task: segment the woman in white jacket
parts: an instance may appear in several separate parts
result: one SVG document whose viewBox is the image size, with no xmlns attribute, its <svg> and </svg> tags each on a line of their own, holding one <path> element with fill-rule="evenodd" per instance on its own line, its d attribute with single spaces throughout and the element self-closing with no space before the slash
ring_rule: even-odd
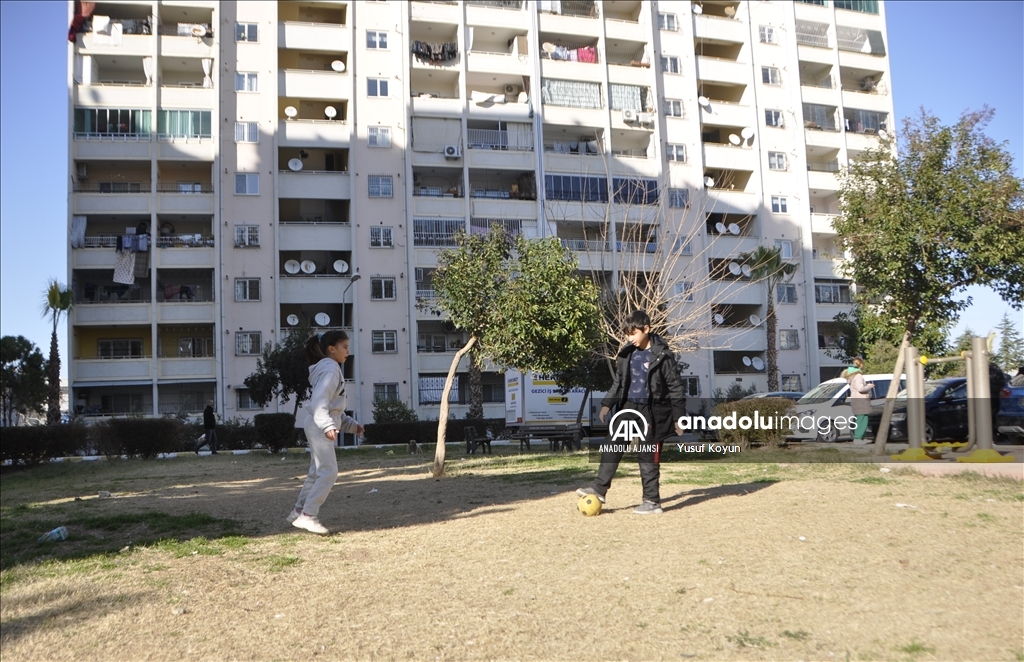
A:
<svg viewBox="0 0 1024 662">
<path fill-rule="evenodd" d="M 295 527 L 323 535 L 329 532 L 318 520 L 319 510 L 334 484 L 338 474 L 335 446 L 342 431 L 362 435 L 364 427 L 345 413 L 346 400 L 345 383 L 342 367 L 349 355 L 349 340 L 345 331 L 333 330 L 310 338 L 306 345 L 306 355 L 309 366 L 309 379 L 312 389 L 310 399 L 303 407 L 308 413 L 303 426 L 311 456 L 311 465 L 293 510 L 286 519 Z"/>
<path fill-rule="evenodd" d="M 873 392 L 873 385 L 865 382 L 862 371 L 865 365 L 864 361 L 858 357 L 853 360 L 853 364 L 846 370 L 846 378 L 850 387 L 849 401 L 851 406 L 852 412 L 856 418 L 856 427 L 853 433 L 853 443 L 861 444 L 865 435 L 868 421 L 868 416 L 871 412 L 871 399 Z"/>
</svg>

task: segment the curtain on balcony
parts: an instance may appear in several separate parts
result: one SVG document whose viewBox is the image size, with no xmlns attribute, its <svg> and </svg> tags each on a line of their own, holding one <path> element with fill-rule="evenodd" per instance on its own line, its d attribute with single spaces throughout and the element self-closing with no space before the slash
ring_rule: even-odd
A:
<svg viewBox="0 0 1024 662">
<path fill-rule="evenodd" d="M 77 215 L 72 217 L 71 232 L 70 242 L 72 248 L 83 248 L 85 245 L 85 237 L 87 222 L 87 217 L 83 215 Z"/>
<path fill-rule="evenodd" d="M 544 102 L 552 105 L 576 108 L 598 109 L 602 108 L 601 93 L 601 84 L 579 81 L 572 81 L 544 79 L 542 86 L 542 98 Z"/>
<path fill-rule="evenodd" d="M 532 124 L 511 122 L 507 124 L 507 146 L 509 150 L 533 150 L 533 131 Z"/>
<path fill-rule="evenodd" d="M 413 151 L 431 153 L 443 153 L 445 145 L 461 145 L 462 141 L 461 134 L 461 121 L 456 119 L 447 119 L 416 117 L 412 118 L 413 141 Z"/>
<path fill-rule="evenodd" d="M 206 88 L 211 88 L 213 84 L 211 76 L 213 59 L 209 58 L 203 58 L 201 61 L 204 74 L 203 87 Z"/>
<path fill-rule="evenodd" d="M 611 106 L 612 110 L 632 109 L 638 111 L 645 111 L 645 106 L 646 88 L 632 85 L 610 84 Z"/>
</svg>

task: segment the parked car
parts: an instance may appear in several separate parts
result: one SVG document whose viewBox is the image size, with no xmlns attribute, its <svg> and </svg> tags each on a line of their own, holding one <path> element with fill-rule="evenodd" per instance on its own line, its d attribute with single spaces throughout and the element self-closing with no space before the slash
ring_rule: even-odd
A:
<svg viewBox="0 0 1024 662">
<path fill-rule="evenodd" d="M 1001 406 L 996 419 L 996 428 L 1000 435 L 1004 436 L 1010 441 L 1016 443 L 1024 443 L 1024 386 L 1007 386 L 1000 393 Z"/>
<path fill-rule="evenodd" d="M 805 395 L 803 392 L 783 391 L 774 391 L 776 392 L 757 393 L 746 396 L 742 400 L 765 398 L 783 398 L 791 400 L 795 402 L 799 400 Z"/>
<path fill-rule="evenodd" d="M 845 378 L 835 378 L 821 383 L 797 401 L 794 414 L 797 418 L 797 426 L 787 434 L 787 439 L 797 441 L 818 441 L 831 443 L 844 439 L 852 438 L 852 430 L 848 424 L 853 415 L 851 406 L 848 401 L 849 385 Z M 865 383 L 873 386 L 872 405 L 883 404 L 892 380 L 892 374 L 871 374 L 864 376 Z M 904 375 L 900 381 L 900 389 L 905 388 L 906 380 Z"/>
<path fill-rule="evenodd" d="M 965 378 L 946 378 L 934 380 L 925 380 L 924 387 L 925 426 L 924 432 L 925 441 L 930 442 L 944 439 L 959 440 L 966 440 L 968 433 L 968 411 L 967 384 Z M 897 394 L 890 425 L 889 439 L 896 441 L 908 439 L 907 426 L 907 391 L 904 390 Z M 877 430 L 881 421 L 885 401 L 879 405 L 874 406 L 868 424 L 870 429 Z"/>
</svg>

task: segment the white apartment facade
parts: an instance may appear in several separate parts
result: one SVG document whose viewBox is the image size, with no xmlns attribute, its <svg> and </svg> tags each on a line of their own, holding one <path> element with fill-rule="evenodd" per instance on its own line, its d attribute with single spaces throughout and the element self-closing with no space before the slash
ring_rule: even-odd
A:
<svg viewBox="0 0 1024 662">
<path fill-rule="evenodd" d="M 841 367 L 825 354 L 837 333 L 832 317 L 849 310 L 852 285 L 843 276 L 830 219 L 838 211 L 836 170 L 893 125 L 883 3 L 872 0 L 820 0 L 816 2 L 487 1 L 441 2 L 251 1 L 166 1 L 100 2 L 69 48 L 69 277 L 78 299 L 69 321 L 72 406 L 80 415 L 165 414 L 199 410 L 212 398 L 225 418 L 276 410 L 255 408 L 244 385 L 265 342 L 276 342 L 303 320 L 315 328 L 345 328 L 354 352 L 345 368 L 356 417 L 369 422 L 374 396 L 403 399 L 425 418 L 437 416 L 441 384 L 463 335 L 430 309 L 432 271 L 457 230 L 482 231 L 495 222 L 530 237 L 557 236 L 579 256 L 582 270 L 616 271 L 623 260 L 650 260 L 661 251 L 679 251 L 671 278 L 699 311 L 709 340 L 685 356 L 689 393 L 704 396 L 733 384 L 765 390 L 765 291 L 730 265 L 741 252 L 776 245 L 799 269 L 777 296 L 778 363 L 784 389 L 806 390 Z M 504 411 L 502 374 L 484 372 L 485 416 L 501 417 Z M 462 364 L 451 408 L 457 417 L 468 410 L 467 366 Z"/>
</svg>

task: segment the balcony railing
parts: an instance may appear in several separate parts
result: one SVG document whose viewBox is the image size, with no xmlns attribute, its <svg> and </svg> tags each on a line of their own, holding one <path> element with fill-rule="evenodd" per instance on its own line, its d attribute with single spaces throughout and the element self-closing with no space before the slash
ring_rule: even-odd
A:
<svg viewBox="0 0 1024 662">
<path fill-rule="evenodd" d="M 834 89 L 834 84 L 831 76 L 829 76 L 817 81 L 801 80 L 800 85 L 806 87 L 810 87 L 824 89 Z"/>
<path fill-rule="evenodd" d="M 546 42 L 542 45 L 540 53 L 541 59 L 590 63 L 600 63 L 599 51 L 596 46 L 585 44 L 566 44 Z"/>
<path fill-rule="evenodd" d="M 824 48 L 830 48 L 829 41 L 827 35 L 823 35 L 806 33 L 802 33 L 798 31 L 796 35 L 797 44 L 802 45 Z"/>
<path fill-rule="evenodd" d="M 75 193 L 92 193 L 115 194 L 149 194 L 151 190 L 148 184 L 127 184 L 116 186 L 112 186 L 104 183 L 89 185 L 78 183 L 73 188 Z"/>
<path fill-rule="evenodd" d="M 436 290 L 432 289 L 416 289 L 416 298 L 419 299 L 431 300 L 437 298 Z"/>
<path fill-rule="evenodd" d="M 496 130 L 474 129 L 470 128 L 467 132 L 468 141 L 467 145 L 469 149 L 481 149 L 527 151 L 533 151 L 533 137 L 532 132 L 524 133 L 520 132 L 514 133 L 510 145 L 509 132 L 505 130 Z"/>
<path fill-rule="evenodd" d="M 487 7 L 500 9 L 515 10 L 522 10 L 522 0 L 466 0 L 466 5 Z"/>
<path fill-rule="evenodd" d="M 151 133 L 105 133 L 77 132 L 73 134 L 75 140 L 94 141 L 129 142 L 151 142 Z"/>
<path fill-rule="evenodd" d="M 566 16 L 570 16 L 590 18 L 598 18 L 598 12 L 597 3 L 592 0 L 561 0 L 561 2 L 546 5 L 538 3 L 542 12 L 560 14 Z"/>
<path fill-rule="evenodd" d="M 576 252 L 611 252 L 611 242 L 596 240 L 574 239 L 567 239 L 564 238 L 560 240 L 563 247 Z M 624 253 L 655 253 L 658 245 L 654 242 L 639 242 L 625 241 L 623 242 L 616 242 L 616 251 Z"/>
<path fill-rule="evenodd" d="M 211 194 L 214 192 L 211 184 L 203 183 L 198 187 L 192 187 L 184 188 L 177 185 L 158 184 L 157 192 L 162 193 L 171 193 L 187 195 Z"/>
<path fill-rule="evenodd" d="M 839 165 L 837 161 L 824 162 L 818 161 L 807 161 L 807 167 L 808 171 L 821 172 L 827 172 L 834 173 L 839 171 Z"/>
<path fill-rule="evenodd" d="M 158 248 L 181 248 L 204 247 L 214 247 L 214 237 L 205 237 L 201 234 L 180 234 L 178 235 L 162 235 L 158 237 L 156 243 Z"/>
<path fill-rule="evenodd" d="M 809 120 L 804 121 L 804 128 L 813 130 L 837 132 L 839 130 L 835 123 L 827 123 L 823 124 Z"/>
<path fill-rule="evenodd" d="M 83 248 L 116 248 L 117 240 L 117 235 L 99 235 L 97 236 L 85 236 Z"/>
</svg>

